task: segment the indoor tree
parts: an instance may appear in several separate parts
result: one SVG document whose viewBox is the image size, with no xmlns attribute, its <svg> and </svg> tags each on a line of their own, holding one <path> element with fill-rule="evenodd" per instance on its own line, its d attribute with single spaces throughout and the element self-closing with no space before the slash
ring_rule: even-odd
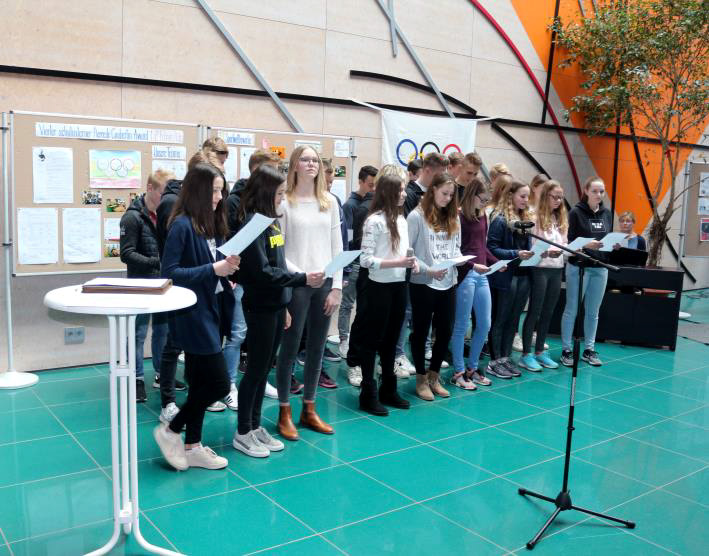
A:
<svg viewBox="0 0 709 556">
<path fill-rule="evenodd" d="M 557 18 L 551 28 L 556 31 L 556 44 L 566 55 L 559 67 L 569 67 L 577 62 L 582 73 L 581 94 L 574 97 L 566 118 L 573 111 L 583 116 L 585 128 L 592 134 L 600 134 L 620 125 L 634 126 L 642 135 L 656 139 L 661 147 L 659 174 L 655 183 L 650 185 L 649 201 L 652 208 L 652 218 L 648 235 L 649 265 L 659 265 L 670 218 L 679 207 L 678 201 L 684 191 L 676 191 L 676 178 L 680 170 L 681 144 L 693 128 L 706 126 L 709 112 L 709 3 L 703 0 L 606 0 L 595 3 L 595 13 L 579 22 L 564 22 Z M 668 183 L 666 204 L 661 208 L 663 186 Z"/>
</svg>

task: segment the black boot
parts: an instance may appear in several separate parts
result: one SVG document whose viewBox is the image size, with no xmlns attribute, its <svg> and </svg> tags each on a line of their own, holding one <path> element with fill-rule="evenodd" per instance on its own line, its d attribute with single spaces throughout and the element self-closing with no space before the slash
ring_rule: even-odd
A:
<svg viewBox="0 0 709 556">
<path fill-rule="evenodd" d="M 387 416 L 390 411 L 380 403 L 377 397 L 376 385 L 369 386 L 363 383 L 362 386 L 359 398 L 359 403 L 360 409 L 376 416 Z"/>
<path fill-rule="evenodd" d="M 396 388 L 392 389 L 391 388 L 385 389 L 383 385 L 379 390 L 379 401 L 383 404 L 400 409 L 410 409 L 410 402 L 399 395 Z"/>
</svg>

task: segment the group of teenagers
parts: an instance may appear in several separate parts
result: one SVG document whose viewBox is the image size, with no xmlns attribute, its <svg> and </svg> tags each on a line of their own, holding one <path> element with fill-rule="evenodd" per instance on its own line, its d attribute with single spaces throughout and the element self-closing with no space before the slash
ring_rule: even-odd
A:
<svg viewBox="0 0 709 556">
<path fill-rule="evenodd" d="M 231 396 L 238 397 L 238 423 L 232 447 L 252 457 L 265 457 L 286 447 L 262 425 L 261 409 L 273 365 L 280 411 L 276 428 L 281 438 L 295 442 L 299 437 L 290 406 L 295 361 L 304 344 L 301 426 L 327 435 L 335 432 L 316 412 L 316 396 L 331 317 L 342 303 L 338 322 L 340 351 L 347 357 L 349 383 L 360 387 L 359 408 L 373 415 L 386 416 L 390 407 L 407 410 L 410 402 L 397 391 L 397 380 L 415 371 L 417 397 L 429 401 L 449 395 L 440 376 L 449 349 L 452 356 L 450 383 L 467 391 L 492 384 L 489 376 L 505 380 L 520 376 L 520 368 L 533 372 L 559 367 L 544 346 L 566 266 L 566 304 L 561 323 L 563 365 L 572 366 L 572 335 L 577 306 L 580 262 L 550 245 L 536 266 L 519 266 L 534 255 L 531 236 L 514 226 L 516 222 L 535 222 L 534 233 L 563 246 L 577 237 L 594 238 L 582 249 L 602 261 L 608 256 L 599 240 L 613 229 L 611 212 L 602 205 L 606 187 L 598 176 L 586 180 L 581 201 L 567 214 L 562 185 L 540 174 L 528 184 L 513 177 L 503 163 L 490 168 L 490 184 L 477 177 L 482 163 L 477 153 L 446 155 L 434 152 L 411 162 L 406 170 L 396 163 L 377 169 L 367 166 L 359 171 L 359 187 L 343 206 L 329 190 L 328 165 L 314 148 L 303 144 L 292 151 L 286 174 L 279 166 L 279 159 L 268 151 L 256 151 L 249 162 L 250 177 L 229 191 L 222 168 L 228 149 L 219 138 L 209 141 L 190 161 L 184 180 L 168 180 L 166 186 L 153 174 L 146 193 L 134 203 L 143 206 L 144 228 L 152 222 L 158 241 L 158 261 L 151 257 L 152 271 L 197 294 L 196 305 L 168 314 L 167 323 L 153 319 L 153 341 L 156 325 L 166 328 L 163 349 L 153 343 L 153 362 L 159 374 L 163 409 L 154 437 L 168 463 L 177 470 L 226 468 L 228 461 L 200 442 L 205 411 Z M 598 314 L 606 285 L 607 270 L 590 265 L 584 283 L 584 360 L 593 365 L 602 365 L 594 348 Z M 275 219 L 239 256 L 224 256 L 217 248 L 246 225 L 256 213 Z M 174 403 L 176 357 L 183 350 L 188 395 L 180 409 Z M 238 335 L 248 351 L 244 374 L 236 390 L 236 366 L 226 354 Z M 358 261 L 326 278 L 324 268 L 344 249 L 362 249 Z M 516 363 L 510 356 L 521 313 L 529 305 L 522 329 L 522 355 Z M 633 215 L 624 213 L 619 219 L 636 245 L 642 239 L 632 233 Z M 121 253 L 130 267 L 141 241 L 134 249 Z M 491 357 L 486 367 L 479 364 L 485 343 Z M 451 267 L 447 260 L 469 255 L 470 259 Z M 413 366 L 402 350 L 408 337 Z M 493 273 L 490 267 L 499 260 L 510 261 Z M 466 361 L 464 343 L 473 322 Z"/>
</svg>

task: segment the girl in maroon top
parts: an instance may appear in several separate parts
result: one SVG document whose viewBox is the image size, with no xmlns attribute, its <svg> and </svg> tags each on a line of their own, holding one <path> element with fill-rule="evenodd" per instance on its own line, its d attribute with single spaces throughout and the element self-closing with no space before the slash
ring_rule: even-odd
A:
<svg viewBox="0 0 709 556">
<path fill-rule="evenodd" d="M 466 189 L 461 201 L 461 251 L 463 255 L 471 255 L 475 257 L 459 268 L 458 275 L 459 284 L 456 294 L 456 314 L 451 343 L 454 369 L 452 383 L 466 390 L 475 390 L 477 384 L 488 386 L 491 382 L 478 367 L 480 354 L 491 325 L 491 297 L 487 277 L 484 275 L 497 260 L 487 247 L 487 219 L 484 209 L 489 200 L 489 195 L 482 181 L 475 177 Z M 475 329 L 471 341 L 467 367 L 464 362 L 464 337 L 471 319 L 471 310 L 475 311 Z"/>
</svg>

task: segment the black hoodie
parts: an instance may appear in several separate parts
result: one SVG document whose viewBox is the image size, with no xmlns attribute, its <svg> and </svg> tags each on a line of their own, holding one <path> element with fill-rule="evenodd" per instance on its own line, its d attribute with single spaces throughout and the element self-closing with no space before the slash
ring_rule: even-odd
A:
<svg viewBox="0 0 709 556">
<path fill-rule="evenodd" d="M 160 255 L 156 228 L 145 205 L 144 194 L 135 199 L 120 220 L 120 258 L 127 266 L 127 278 L 155 278 L 160 276 Z"/>
<path fill-rule="evenodd" d="M 240 224 L 238 218 L 238 214 L 241 202 L 241 196 L 248 180 L 243 178 L 235 182 L 227 198 L 227 212 L 228 224 L 230 232 L 230 237 L 236 234 L 236 233 L 240 228 Z"/>
<path fill-rule="evenodd" d="M 276 219 L 270 226 L 247 247 L 241 254 L 240 268 L 237 272 L 237 281 L 243 286 L 244 292 L 242 301 L 244 309 L 252 311 L 265 311 L 276 310 L 286 307 L 292 298 L 292 287 L 306 286 L 306 273 L 292 273 L 287 270 L 284 245 L 284 239 Z M 244 225 L 252 218 L 254 214 L 248 214 Z"/>
<path fill-rule="evenodd" d="M 596 212 L 593 212 L 586 201 L 581 201 L 569 212 L 569 227 L 567 236 L 569 243 L 578 237 L 585 237 L 599 240 L 612 231 L 613 225 L 613 219 L 610 211 L 601 202 Z M 587 254 L 602 261 L 607 262 L 610 254 L 598 250 L 584 249 Z M 579 260 L 577 257 L 571 257 L 568 261 L 572 264 L 578 264 Z"/>
<path fill-rule="evenodd" d="M 173 208 L 181 190 L 182 184 L 181 180 L 172 179 L 167 182 L 157 209 L 157 236 L 160 256 L 162 256 L 163 251 L 168 232 L 168 221 Z"/>
</svg>

